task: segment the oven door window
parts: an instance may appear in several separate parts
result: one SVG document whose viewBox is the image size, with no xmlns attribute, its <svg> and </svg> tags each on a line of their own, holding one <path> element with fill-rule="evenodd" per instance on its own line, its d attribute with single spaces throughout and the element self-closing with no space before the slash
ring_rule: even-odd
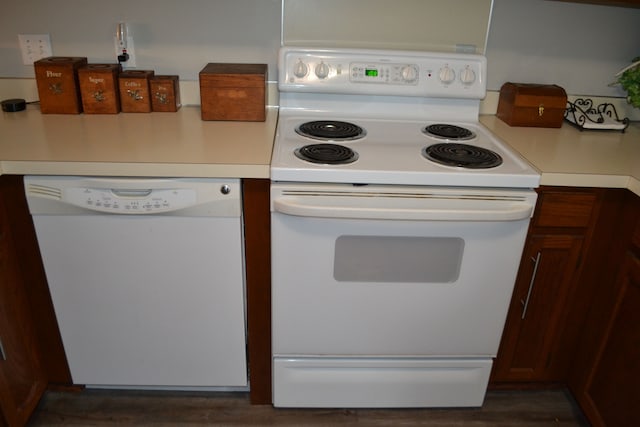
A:
<svg viewBox="0 0 640 427">
<path fill-rule="evenodd" d="M 464 249 L 464 240 L 457 237 L 423 237 L 401 236 L 356 236 L 344 235 L 338 237 L 335 242 L 334 271 L 334 279 L 339 282 L 380 282 L 403 283 L 452 283 L 458 280 Z"/>
</svg>

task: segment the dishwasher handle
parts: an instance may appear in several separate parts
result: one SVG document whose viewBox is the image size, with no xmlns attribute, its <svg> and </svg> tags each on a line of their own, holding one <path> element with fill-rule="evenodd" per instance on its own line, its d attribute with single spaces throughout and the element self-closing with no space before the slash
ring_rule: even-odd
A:
<svg viewBox="0 0 640 427">
<path fill-rule="evenodd" d="M 115 196 L 123 198 L 131 197 L 136 198 L 147 198 L 153 193 L 153 189 L 111 189 L 111 191 Z"/>
</svg>

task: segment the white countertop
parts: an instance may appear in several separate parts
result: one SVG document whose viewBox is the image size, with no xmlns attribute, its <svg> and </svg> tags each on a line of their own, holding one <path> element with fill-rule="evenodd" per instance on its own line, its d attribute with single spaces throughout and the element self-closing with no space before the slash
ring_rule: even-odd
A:
<svg viewBox="0 0 640 427">
<path fill-rule="evenodd" d="M 625 132 L 615 131 L 597 131 L 587 130 L 581 131 L 566 122 L 559 128 L 511 127 L 493 115 L 482 115 L 479 120 L 490 130 L 516 150 L 541 173 L 541 185 L 592 187 L 627 188 L 640 196 L 640 122 L 632 122 Z"/>
<path fill-rule="evenodd" d="M 266 122 L 201 121 L 199 106 L 185 106 L 175 113 L 122 113 L 114 115 L 42 115 L 37 106 L 29 106 L 26 111 L 14 113 L 0 113 L 0 174 L 31 174 L 125 176 L 269 178 L 269 168 L 278 114 L 278 107 L 268 107 Z M 565 122 L 560 129 L 550 128 L 511 127 L 493 115 L 483 115 L 479 118 L 484 125 L 516 150 L 540 172 L 542 185 L 627 188 L 640 196 L 640 122 L 633 122 L 624 133 L 617 131 L 580 131 Z"/>
<path fill-rule="evenodd" d="M 199 106 L 186 106 L 174 113 L 123 113 L 111 115 L 85 114 L 73 115 L 41 114 L 37 106 L 29 106 L 26 111 L 11 113 L 2 112 L 0 118 L 0 173 L 11 174 L 97 175 L 130 176 L 162 176 L 268 178 L 270 162 L 278 110 L 273 107 L 268 108 L 266 122 L 201 121 Z"/>
</svg>

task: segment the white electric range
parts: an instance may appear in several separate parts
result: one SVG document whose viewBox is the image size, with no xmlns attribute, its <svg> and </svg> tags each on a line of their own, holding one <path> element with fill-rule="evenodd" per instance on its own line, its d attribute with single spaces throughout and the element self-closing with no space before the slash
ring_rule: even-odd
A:
<svg viewBox="0 0 640 427">
<path fill-rule="evenodd" d="M 479 105 L 486 92 L 486 59 L 480 55 L 422 52 L 282 47 L 279 59 L 280 112 L 271 167 L 273 396 L 275 406 L 320 407 L 370 407 L 481 406 L 494 357 L 497 351 L 530 218 L 535 206 L 539 173 L 478 122 Z"/>
</svg>

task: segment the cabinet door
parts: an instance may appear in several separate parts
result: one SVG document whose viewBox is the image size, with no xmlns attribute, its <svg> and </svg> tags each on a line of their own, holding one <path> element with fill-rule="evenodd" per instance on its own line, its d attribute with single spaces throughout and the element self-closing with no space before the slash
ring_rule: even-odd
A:
<svg viewBox="0 0 640 427">
<path fill-rule="evenodd" d="M 640 394 L 637 389 L 640 382 L 640 259 L 629 252 L 625 258 L 617 284 L 620 289 L 612 317 L 601 345 L 595 364 L 587 382 L 584 402 L 590 419 L 595 426 L 640 426 L 640 413 L 637 409 L 640 405 Z"/>
<path fill-rule="evenodd" d="M 629 7 L 640 8 L 640 0 L 555 0 L 560 1 L 578 3 L 600 4 L 601 5 L 614 6 Z"/>
<path fill-rule="evenodd" d="M 566 362 L 558 352 L 560 329 L 565 315 L 569 297 L 575 282 L 575 272 L 578 267 L 583 241 L 582 236 L 566 235 L 531 235 L 528 240 L 523 255 L 499 352 L 492 375 L 492 382 L 560 381 Z"/>
<path fill-rule="evenodd" d="M 3 203 L 0 196 L 0 338 L 1 342 L 0 355 L 0 407 L 2 411 L 0 426 L 3 421 L 10 426 L 24 426 L 31 413 L 37 404 L 46 386 L 45 376 L 40 366 L 30 310 L 24 289 L 26 285 L 22 280 L 16 257 L 12 247 L 9 225 L 6 219 Z"/>
</svg>

